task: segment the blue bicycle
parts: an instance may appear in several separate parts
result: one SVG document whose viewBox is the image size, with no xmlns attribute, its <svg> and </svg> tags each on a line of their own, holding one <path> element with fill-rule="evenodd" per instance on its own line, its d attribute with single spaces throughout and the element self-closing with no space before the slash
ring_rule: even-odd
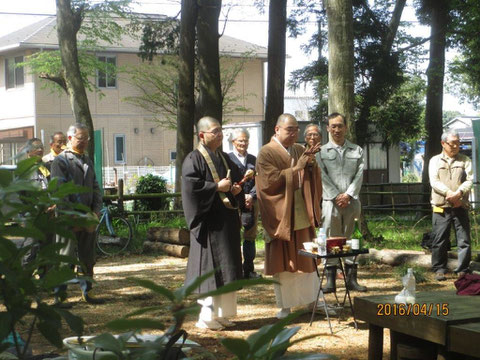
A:
<svg viewBox="0 0 480 360">
<path fill-rule="evenodd" d="M 99 250 L 106 255 L 115 255 L 126 249 L 132 239 L 133 233 L 132 227 L 128 220 L 120 215 L 113 215 L 109 206 L 105 206 L 101 211 L 101 214 L 98 225 L 96 229 L 96 243 Z"/>
</svg>

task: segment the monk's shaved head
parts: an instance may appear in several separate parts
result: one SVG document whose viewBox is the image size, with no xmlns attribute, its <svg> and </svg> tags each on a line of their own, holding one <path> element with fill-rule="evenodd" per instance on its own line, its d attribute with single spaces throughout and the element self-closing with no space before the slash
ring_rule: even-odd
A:
<svg viewBox="0 0 480 360">
<path fill-rule="evenodd" d="M 290 120 L 292 120 L 296 123 L 297 122 L 295 117 L 291 114 L 288 113 L 284 113 L 279 116 L 276 123 L 276 126 L 279 126 L 284 124 Z"/>
<path fill-rule="evenodd" d="M 209 116 L 204 116 L 206 117 L 202 117 L 198 122 L 196 126 L 197 128 L 197 133 L 198 133 L 202 131 L 207 131 L 214 125 L 220 125 L 220 124 L 218 120 L 214 118 Z"/>
</svg>

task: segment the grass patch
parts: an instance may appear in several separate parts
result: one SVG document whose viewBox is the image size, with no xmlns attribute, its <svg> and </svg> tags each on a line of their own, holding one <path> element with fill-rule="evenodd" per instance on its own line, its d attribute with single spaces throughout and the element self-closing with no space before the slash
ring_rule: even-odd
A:
<svg viewBox="0 0 480 360">
<path fill-rule="evenodd" d="M 402 279 L 407 273 L 408 268 L 412 268 L 416 281 L 417 284 L 427 282 L 427 276 L 426 278 L 427 271 L 428 270 L 424 268 L 410 263 L 405 263 L 401 265 L 394 268 L 394 273 L 397 278 L 401 281 Z"/>
</svg>

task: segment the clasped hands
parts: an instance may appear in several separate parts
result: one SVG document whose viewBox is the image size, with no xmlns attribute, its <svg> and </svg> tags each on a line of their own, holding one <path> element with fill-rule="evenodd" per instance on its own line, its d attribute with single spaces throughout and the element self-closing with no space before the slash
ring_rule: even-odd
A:
<svg viewBox="0 0 480 360">
<path fill-rule="evenodd" d="M 346 193 L 342 193 L 336 196 L 338 197 L 335 198 L 335 202 L 337 206 L 341 208 L 345 208 L 350 204 L 351 196 Z"/>
<path fill-rule="evenodd" d="M 236 195 L 240 193 L 242 189 L 242 187 L 236 183 L 232 183 L 231 179 L 227 178 L 225 178 L 220 180 L 217 184 L 217 191 L 227 193 L 225 192 L 230 192 L 234 195 Z"/>
<path fill-rule="evenodd" d="M 448 191 L 446 196 L 446 200 L 455 208 L 463 206 L 461 201 L 463 194 L 460 190 L 458 190 L 454 192 L 452 191 Z"/>
</svg>

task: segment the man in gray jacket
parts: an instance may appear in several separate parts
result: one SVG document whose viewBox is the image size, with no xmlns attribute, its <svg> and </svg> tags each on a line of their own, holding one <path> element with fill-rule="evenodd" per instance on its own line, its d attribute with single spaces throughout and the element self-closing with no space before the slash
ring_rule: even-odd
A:
<svg viewBox="0 0 480 360">
<path fill-rule="evenodd" d="M 331 139 L 327 144 L 323 145 L 320 152 L 317 156 L 317 160 L 320 166 L 322 174 L 323 197 L 322 206 L 322 223 L 328 237 L 342 236 L 350 239 L 354 229 L 354 219 L 360 217 L 361 207 L 359 195 L 362 184 L 364 164 L 362 148 L 345 139 L 347 128 L 346 120 L 344 116 L 338 113 L 332 113 L 327 118 L 328 124 L 327 129 L 330 135 Z M 367 288 L 358 284 L 357 279 L 357 264 L 350 259 L 346 259 L 347 285 L 350 290 L 365 292 Z M 338 259 L 327 261 L 327 282 L 324 292 L 335 292 L 335 282 Z"/>
<path fill-rule="evenodd" d="M 80 203 L 88 207 L 91 211 L 91 215 L 98 219 L 102 205 L 102 196 L 96 178 L 92 161 L 85 153 L 88 145 L 89 137 L 88 128 L 83 124 L 78 123 L 71 126 L 68 130 L 67 135 L 68 141 L 67 148 L 55 158 L 51 166 L 51 178 L 58 178 L 58 184 L 72 181 L 76 185 L 82 186 L 91 189 L 89 192 L 79 193 L 68 196 L 67 201 L 74 203 Z M 93 278 L 95 261 L 95 225 L 88 228 L 74 228 L 75 239 L 60 238 L 59 241 L 65 244 L 61 251 L 62 255 L 73 256 L 77 256 L 81 263 L 83 264 L 81 274 L 88 277 Z M 92 281 L 78 280 L 82 291 L 82 297 L 86 302 L 94 304 L 104 303 L 104 301 L 94 297 L 92 290 Z M 56 294 L 59 295 L 66 290 L 66 285 L 62 285 Z M 56 295 L 56 302 L 61 304 L 61 299 Z"/>
</svg>

